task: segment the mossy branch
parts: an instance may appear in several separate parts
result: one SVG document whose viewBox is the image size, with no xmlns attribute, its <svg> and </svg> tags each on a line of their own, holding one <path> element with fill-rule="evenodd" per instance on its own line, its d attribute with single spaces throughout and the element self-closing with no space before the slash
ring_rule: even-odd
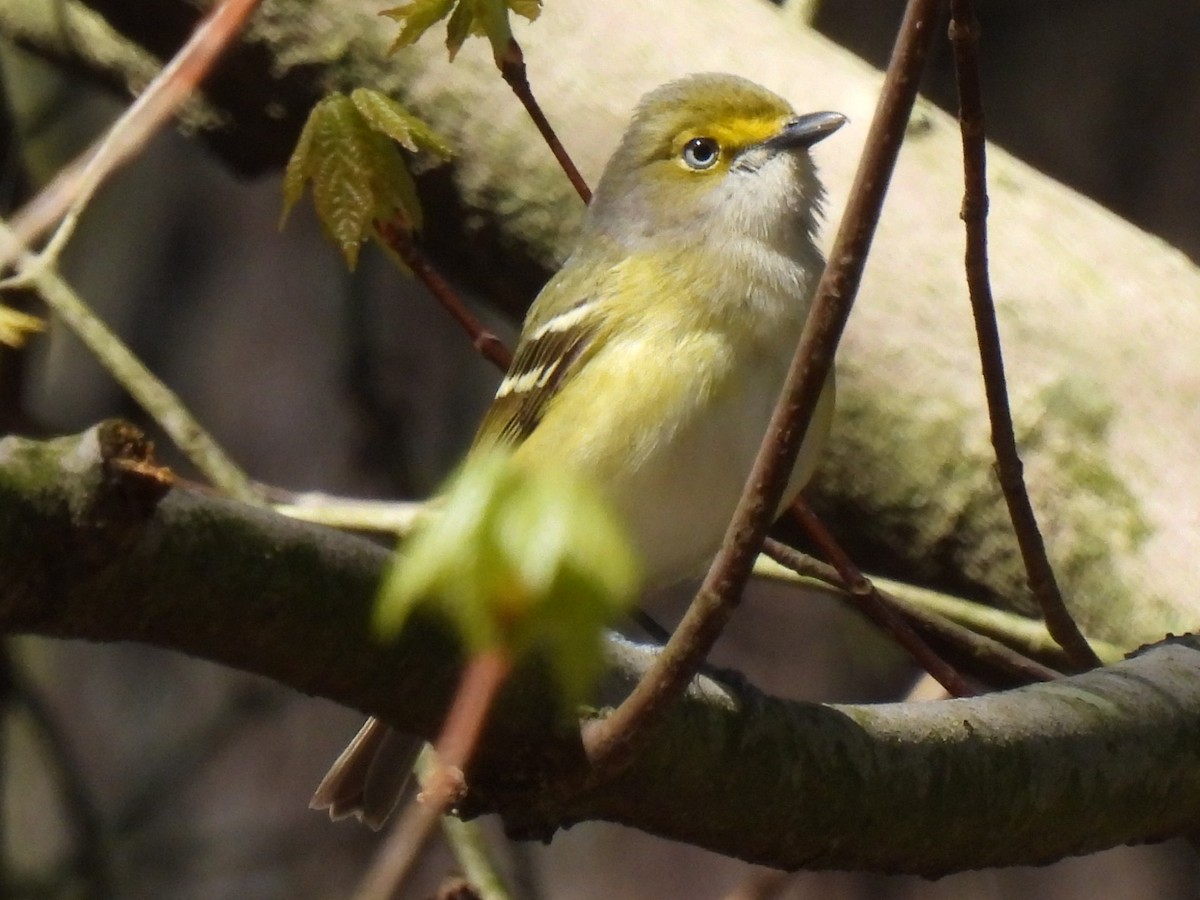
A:
<svg viewBox="0 0 1200 900">
<path fill-rule="evenodd" d="M 1197 385 L 1192 336 L 1200 329 L 1200 271 L 1176 252 L 992 147 L 990 266 L 998 288 L 1012 402 L 1032 503 L 1046 514 L 1042 528 L 1073 612 L 1090 636 L 1113 641 L 1144 640 L 1192 625 L 1199 609 L 1190 563 L 1200 556 L 1200 535 L 1175 513 L 1200 505 L 1200 472 L 1190 451 L 1200 440 L 1200 421 L 1186 401 Z M 924 127 L 907 135 L 856 315 L 840 351 L 838 423 L 810 502 L 859 561 L 981 599 L 1029 599 L 1021 560 L 992 471 L 971 321 L 961 295 L 961 241 L 958 131 L 947 118 L 928 110 Z M 581 205 L 501 79 L 485 42 L 469 42 L 452 66 L 437 42 L 422 42 L 389 59 L 385 51 L 396 30 L 372 4 L 330 0 L 267 0 L 206 87 L 207 101 L 229 125 L 205 135 L 231 167 L 248 173 L 282 168 L 308 110 L 325 93 L 369 84 L 403 101 L 463 150 L 453 166 L 418 178 L 418 189 L 431 198 L 424 245 L 435 263 L 511 312 L 521 310 L 570 242 Z M 526 53 L 555 62 L 537 73 L 539 98 L 587 177 L 595 177 L 639 93 L 694 66 L 694 47 L 707 47 L 704 68 L 740 72 L 782 92 L 800 109 L 835 108 L 850 116 L 839 153 L 817 153 L 836 222 L 879 76 L 811 31 L 782 26 L 779 14 L 757 0 L 680 0 L 625 9 L 629 28 L 606 31 L 607 4 L 557 0 L 521 39 Z M 129 43 L 166 59 L 179 43 L 170 22 L 199 15 L 186 0 L 163 2 L 164 15 L 146 16 L 124 0 L 88 0 Z M 0 9 L 0 30 L 110 81 L 118 60 L 103 41 L 56 45 L 55 33 L 23 23 L 40 5 L 19 3 Z M 646 58 L 644 34 L 654 34 L 662 52 Z M 131 73 L 145 62 L 144 53 L 122 64 Z"/>
<path fill-rule="evenodd" d="M 529 663 L 513 673 L 471 772 L 466 812 L 499 811 L 513 834 L 541 837 L 577 820 L 604 819 L 776 867 L 848 868 L 939 874 L 976 867 L 1032 863 L 1185 833 L 1200 817 L 1200 640 L 1172 640 L 1115 666 L 1056 683 L 986 697 L 927 704 L 836 707 L 769 698 L 733 675 L 698 678 L 619 780 L 577 796 L 558 790 L 582 764 L 578 723 L 556 714 L 548 673 Z M 444 623 L 418 615 L 390 645 L 375 643 L 369 626 L 375 586 L 389 553 L 368 541 L 176 486 L 147 459 L 127 454 L 138 445 L 124 428 L 108 424 L 76 437 L 42 443 L 10 438 L 0 443 L 0 628 L 65 638 L 142 641 L 265 675 L 300 690 L 362 709 L 418 734 L 435 735 L 458 677 L 462 654 Z M 653 650 L 613 639 L 609 690 L 619 695 L 651 664 Z"/>
</svg>

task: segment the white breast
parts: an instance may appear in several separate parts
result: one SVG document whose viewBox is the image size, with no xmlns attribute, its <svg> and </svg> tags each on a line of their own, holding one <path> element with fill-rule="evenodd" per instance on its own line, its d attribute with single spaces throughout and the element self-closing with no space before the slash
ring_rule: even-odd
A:
<svg viewBox="0 0 1200 900">
<path fill-rule="evenodd" d="M 785 376 L 787 360 L 752 361 L 739 376 L 739 391 L 717 384 L 715 399 L 705 414 L 683 422 L 622 486 L 616 501 L 646 559 L 650 584 L 665 584 L 700 573 L 718 549 L 748 477 Z M 811 475 L 819 449 L 825 443 L 832 411 L 832 380 L 826 389 L 793 473 L 783 503 L 788 503 Z"/>
</svg>

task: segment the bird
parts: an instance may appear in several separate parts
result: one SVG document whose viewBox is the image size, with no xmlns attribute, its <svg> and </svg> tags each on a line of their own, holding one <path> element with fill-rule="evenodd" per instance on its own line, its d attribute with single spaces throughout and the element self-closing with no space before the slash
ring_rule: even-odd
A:
<svg viewBox="0 0 1200 900">
<path fill-rule="evenodd" d="M 670 82 L 645 95 L 602 173 L 571 253 L 533 302 L 525 319 L 513 358 L 467 456 L 505 447 L 519 464 L 561 466 L 598 485 L 630 533 L 649 587 L 664 586 L 698 573 L 719 547 L 757 453 L 799 339 L 824 262 L 816 241 L 824 196 L 809 150 L 848 121 L 838 112 L 797 113 L 776 93 L 736 75 L 702 72 Z M 378 830 L 397 804 L 420 743 L 371 718 L 335 762 L 309 804 L 336 819 L 353 815 Z M 832 417 L 835 384 L 830 374 L 789 480 L 782 505 L 789 504 L 812 474 Z"/>
</svg>

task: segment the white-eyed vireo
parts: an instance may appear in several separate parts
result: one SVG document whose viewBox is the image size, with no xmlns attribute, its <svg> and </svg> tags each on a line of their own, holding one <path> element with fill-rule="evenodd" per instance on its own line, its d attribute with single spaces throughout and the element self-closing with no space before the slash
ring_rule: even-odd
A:
<svg viewBox="0 0 1200 900">
<path fill-rule="evenodd" d="M 645 96 L 598 184 L 574 251 L 530 307 L 513 361 L 477 434 L 473 449 L 510 445 L 517 460 L 569 467 L 604 488 L 629 528 L 651 585 L 662 585 L 697 572 L 719 546 L 755 457 L 800 335 L 823 260 L 814 239 L 823 194 L 808 149 L 843 125 L 846 118 L 832 111 L 797 116 L 783 99 L 750 81 L 730 75 L 702 74 L 668 83 Z M 371 719 L 333 766 L 312 801 L 335 817 L 355 814 L 377 829 L 391 812 L 407 774 L 405 758 L 413 743 Z M 789 501 L 810 476 L 834 407 L 832 378 L 824 391 L 784 497 Z"/>
</svg>

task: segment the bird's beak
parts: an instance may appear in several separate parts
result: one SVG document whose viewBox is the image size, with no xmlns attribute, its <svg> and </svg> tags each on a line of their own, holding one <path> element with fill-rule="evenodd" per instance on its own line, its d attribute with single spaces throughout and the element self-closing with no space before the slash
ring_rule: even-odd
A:
<svg viewBox="0 0 1200 900">
<path fill-rule="evenodd" d="M 791 118 L 784 125 L 780 132 L 764 142 L 764 146 L 774 150 L 810 147 L 832 134 L 847 122 L 847 117 L 839 113 L 826 111 L 808 114 Z"/>
</svg>

